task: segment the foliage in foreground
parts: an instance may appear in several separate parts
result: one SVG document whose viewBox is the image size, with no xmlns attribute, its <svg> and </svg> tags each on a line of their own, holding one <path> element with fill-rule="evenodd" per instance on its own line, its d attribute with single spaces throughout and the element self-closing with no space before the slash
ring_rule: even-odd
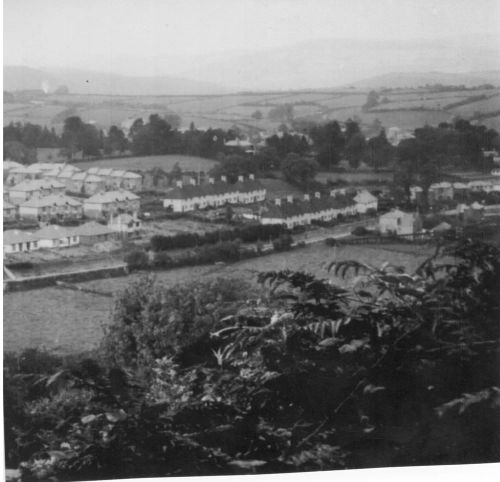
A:
<svg viewBox="0 0 500 482">
<path fill-rule="evenodd" d="M 500 336 L 500 252 L 489 246 L 469 242 L 439 251 L 411 274 L 389 264 L 378 268 L 356 262 L 332 263 L 332 280 L 320 280 L 309 274 L 285 271 L 262 274 L 259 279 L 268 290 L 264 297 L 243 303 L 235 297 L 230 302 L 199 284 L 199 292 L 179 287 L 169 291 L 147 281 L 129 288 L 117 302 L 115 320 L 106 339 L 108 354 L 114 350 L 114 364 L 85 360 L 54 372 L 11 366 L 5 375 L 7 462 L 22 461 L 24 478 L 53 476 L 61 480 L 153 476 L 282 472 L 403 465 L 494 462 L 500 460 L 500 385 L 498 364 Z M 334 283 L 335 277 L 346 277 L 351 287 L 345 290 Z M 204 295 L 211 299 L 216 309 L 208 309 Z"/>
</svg>

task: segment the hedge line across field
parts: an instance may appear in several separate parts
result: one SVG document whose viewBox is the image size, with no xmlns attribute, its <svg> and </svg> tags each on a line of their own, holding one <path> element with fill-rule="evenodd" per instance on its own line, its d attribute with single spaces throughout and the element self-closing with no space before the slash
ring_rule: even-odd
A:
<svg viewBox="0 0 500 482">
<path fill-rule="evenodd" d="M 181 233 L 171 236 L 156 235 L 152 236 L 150 243 L 151 249 L 156 252 L 182 248 L 189 248 L 222 242 L 239 240 L 243 243 L 251 243 L 259 241 L 268 241 L 290 233 L 287 229 L 280 225 L 249 225 L 227 230 L 219 230 L 202 234 L 194 233 Z"/>
</svg>

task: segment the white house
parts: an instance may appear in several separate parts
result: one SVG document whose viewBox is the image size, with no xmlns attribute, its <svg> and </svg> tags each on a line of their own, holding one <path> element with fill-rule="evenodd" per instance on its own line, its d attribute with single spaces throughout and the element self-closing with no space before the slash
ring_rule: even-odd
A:
<svg viewBox="0 0 500 482">
<path fill-rule="evenodd" d="M 356 204 L 356 209 L 358 213 L 363 214 L 369 211 L 376 211 L 378 208 L 378 199 L 366 190 L 361 190 L 353 199 Z"/>
<path fill-rule="evenodd" d="M 273 203 L 268 203 L 260 209 L 260 220 L 261 224 L 278 224 L 285 225 L 290 229 L 296 226 L 311 224 L 314 221 L 322 221 L 326 222 L 338 219 L 343 216 L 356 214 L 356 204 L 352 198 L 348 196 L 321 196 L 318 191 L 312 196 L 305 194 L 303 199 L 295 199 L 289 195 L 286 199 L 276 198 Z"/>
<path fill-rule="evenodd" d="M 449 200 L 453 199 L 453 187 L 451 183 L 447 182 L 441 182 L 439 183 L 435 183 L 430 185 L 429 190 L 429 197 L 431 201 Z"/>
<path fill-rule="evenodd" d="M 414 234 L 422 230 L 422 225 L 420 217 L 418 214 L 405 212 L 395 209 L 379 217 L 379 231 L 383 234 L 392 234 L 403 235 Z"/>
<path fill-rule="evenodd" d="M 81 218 L 83 215 L 83 210 L 82 203 L 71 197 L 61 194 L 56 194 L 39 198 L 34 198 L 19 205 L 19 215 L 21 218 L 32 219 L 42 221 L 47 221 L 53 218 Z"/>
<path fill-rule="evenodd" d="M 255 180 L 254 176 L 250 175 L 246 181 L 241 175 L 236 184 L 228 184 L 226 176 L 221 176 L 221 181 L 216 181 L 210 177 L 208 184 L 197 185 L 195 180 L 192 178 L 190 184 L 183 185 L 179 180 L 176 187 L 167 192 L 163 202 L 164 207 L 172 209 L 175 212 L 184 212 L 191 211 L 208 207 L 218 207 L 227 203 L 232 204 L 242 203 L 245 204 L 257 202 L 265 200 L 266 191 L 259 181 Z"/>
<path fill-rule="evenodd" d="M 3 232 L 3 250 L 4 254 L 12 253 L 27 252 L 39 249 L 38 238 L 30 232 L 18 230 L 7 230 Z"/>
<path fill-rule="evenodd" d="M 11 221 L 16 219 L 17 215 L 17 206 L 7 201 L 3 201 L 3 220 L 6 221 Z"/>
<path fill-rule="evenodd" d="M 108 217 L 122 212 L 137 213 L 140 208 L 140 197 L 130 191 L 122 190 L 121 190 L 96 193 L 89 198 L 84 200 L 83 206 L 84 214 L 90 217 L 98 218 L 99 217 Z"/>
<path fill-rule="evenodd" d="M 48 225 L 33 233 L 39 239 L 38 244 L 40 248 L 58 248 L 74 246 L 79 244 L 79 238 L 71 229 L 56 225 Z"/>
<path fill-rule="evenodd" d="M 137 235 L 140 231 L 142 227 L 142 222 L 136 217 L 138 216 L 123 213 L 116 215 L 112 215 L 108 223 L 108 227 L 112 230 L 120 233 L 126 237 Z"/>
<path fill-rule="evenodd" d="M 56 194 L 61 194 L 65 192 L 65 185 L 57 181 L 52 181 L 44 179 L 37 180 L 26 180 L 9 188 L 9 198 L 12 203 L 20 203 L 24 201 L 27 201 L 33 198 L 42 198 L 40 197 Z"/>
</svg>

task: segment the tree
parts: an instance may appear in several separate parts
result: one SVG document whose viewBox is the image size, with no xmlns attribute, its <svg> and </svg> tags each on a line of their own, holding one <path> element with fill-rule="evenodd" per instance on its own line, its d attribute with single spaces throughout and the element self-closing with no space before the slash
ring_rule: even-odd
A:
<svg viewBox="0 0 500 482">
<path fill-rule="evenodd" d="M 123 131 L 116 126 L 112 125 L 109 130 L 107 136 L 104 141 L 104 150 L 106 154 L 110 154 L 114 152 L 122 153 L 127 147 L 128 142 Z"/>
<path fill-rule="evenodd" d="M 302 157 L 296 154 L 291 153 L 282 161 L 281 169 L 287 181 L 303 188 L 307 188 L 309 184 L 313 181 L 317 172 L 317 165 L 315 161 Z"/>
<path fill-rule="evenodd" d="M 263 115 L 261 111 L 260 110 L 256 110 L 256 111 L 252 113 L 251 117 L 256 120 L 261 120 L 263 117 Z"/>
<path fill-rule="evenodd" d="M 368 93 L 367 99 L 365 103 L 362 107 L 363 111 L 367 111 L 374 107 L 378 105 L 379 95 L 376 91 L 373 90 Z"/>
<path fill-rule="evenodd" d="M 381 167 L 387 166 L 391 164 L 394 156 L 394 147 L 388 142 L 385 131 L 383 128 L 378 135 L 369 139 L 367 143 L 367 153 L 366 160 L 370 166 L 377 170 Z"/>
<path fill-rule="evenodd" d="M 93 125 L 84 123 L 79 116 L 72 116 L 65 119 L 62 136 L 62 144 L 69 154 L 71 156 L 80 150 L 82 150 L 85 155 L 98 155 L 101 144 L 98 131 Z"/>
<path fill-rule="evenodd" d="M 364 157 L 365 152 L 366 148 L 366 142 L 364 136 L 359 132 L 351 135 L 345 146 L 345 155 L 348 160 L 352 168 L 357 168 Z"/>
</svg>

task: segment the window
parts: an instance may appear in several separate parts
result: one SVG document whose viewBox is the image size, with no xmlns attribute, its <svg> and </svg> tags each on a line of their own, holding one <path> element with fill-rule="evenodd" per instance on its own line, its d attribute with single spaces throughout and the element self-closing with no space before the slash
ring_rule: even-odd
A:
<svg viewBox="0 0 500 482">
<path fill-rule="evenodd" d="M 33 247 L 36 248 L 38 247 L 38 242 L 36 241 L 33 242 Z"/>
<path fill-rule="evenodd" d="M 400 226 L 401 226 L 402 222 L 402 219 L 401 218 L 397 218 L 397 225 Z"/>
</svg>

